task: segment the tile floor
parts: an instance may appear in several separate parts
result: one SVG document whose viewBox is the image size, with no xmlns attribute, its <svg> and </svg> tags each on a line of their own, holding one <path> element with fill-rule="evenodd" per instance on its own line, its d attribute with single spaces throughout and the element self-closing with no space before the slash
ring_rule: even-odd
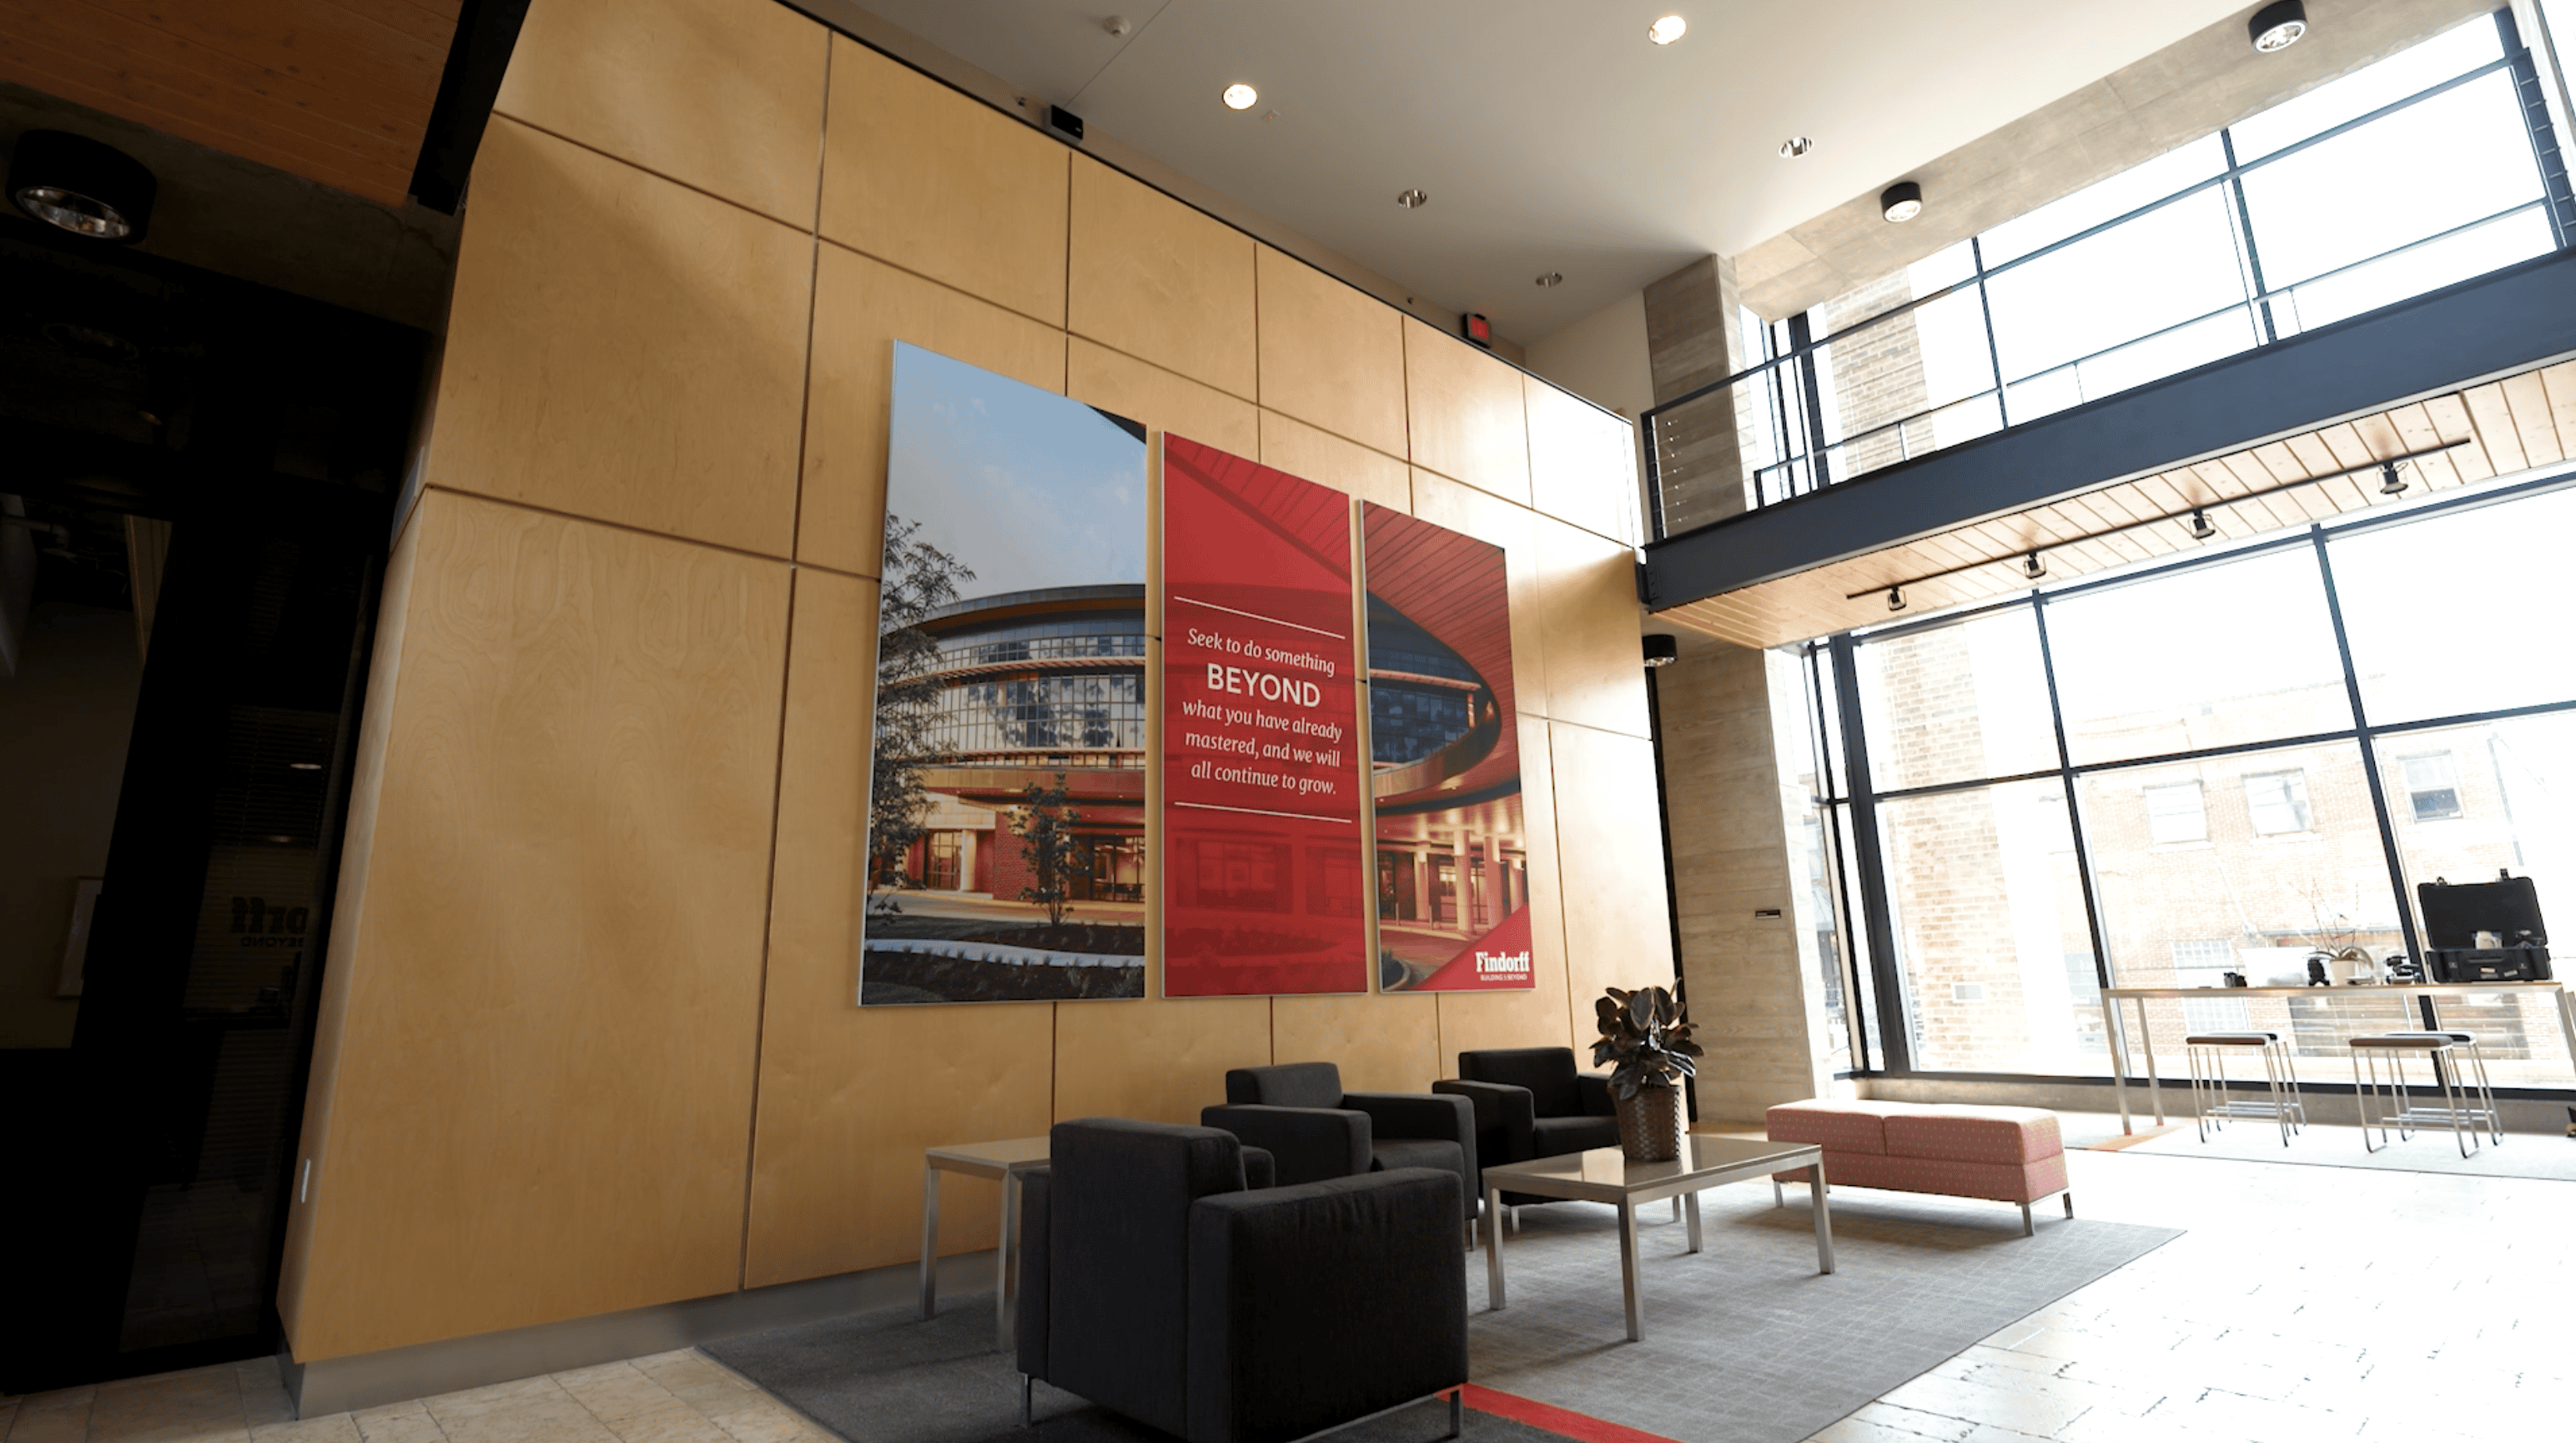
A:
<svg viewBox="0 0 2576 1443">
<path fill-rule="evenodd" d="M 2576 1183 L 2248 1163 L 2127 1153 L 2074 1152 L 2069 1159 L 2082 1215 L 2184 1227 L 2187 1235 L 1988 1339 L 1811 1438 L 1808 1443 L 2277 1443 L 2346 1438 L 2361 1443 L 2492 1443 L 2567 1438 L 2576 1401 Z M 0 1401 L 0 1439 L 8 1443 L 830 1443 L 831 1435 L 698 1352 L 683 1351 L 344 1414 L 293 1421 L 273 1362 L 245 1363 Z M 2515 1135 L 2506 1147 L 2576 1148 L 2576 1140 Z M 1868 1207 L 1870 1194 L 1853 1192 L 1843 1206 Z"/>
<path fill-rule="evenodd" d="M 295 1420 L 274 1360 L 218 1366 L 0 1401 L 0 1436 L 12 1443 L 833 1443 L 833 1436 L 699 1352 L 684 1350 L 363 1410 Z"/>
</svg>

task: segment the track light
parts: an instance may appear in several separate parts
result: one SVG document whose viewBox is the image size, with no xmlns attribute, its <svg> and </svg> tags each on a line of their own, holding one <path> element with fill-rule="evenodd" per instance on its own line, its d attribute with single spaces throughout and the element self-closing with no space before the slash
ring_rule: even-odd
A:
<svg viewBox="0 0 2576 1443">
<path fill-rule="evenodd" d="M 2035 549 L 2023 557 L 2022 570 L 2026 578 L 2036 581 L 2046 577 L 2048 570 L 2047 563 L 2039 551 Z"/>
<path fill-rule="evenodd" d="M 2189 524 L 2190 533 L 2195 540 L 2209 540 L 2217 534 L 2217 529 L 2207 516 L 2204 510 L 2195 509 L 2191 514 Z"/>
<path fill-rule="evenodd" d="M 1891 586 L 1887 592 L 1887 607 L 1892 612 L 1902 611 L 1908 604 L 1906 595 L 1902 586 Z"/>
<path fill-rule="evenodd" d="M 1890 223 L 1904 223 L 1917 217 L 1923 210 L 1922 190 L 1918 182 L 1904 181 L 1890 187 L 1882 193 L 1881 200 L 1883 218 Z"/>
<path fill-rule="evenodd" d="M 2270 54 L 2286 49 L 2304 35 L 2308 27 L 2301 0 L 2280 0 L 2257 11 L 2249 22 L 2248 32 L 2254 48 L 2260 53 Z"/>
<path fill-rule="evenodd" d="M 2403 494 L 2408 488 L 2408 483 L 2398 475 L 2401 462 L 2385 462 L 2381 464 L 2382 483 L 2379 489 L 2381 495 L 2393 497 Z"/>
</svg>

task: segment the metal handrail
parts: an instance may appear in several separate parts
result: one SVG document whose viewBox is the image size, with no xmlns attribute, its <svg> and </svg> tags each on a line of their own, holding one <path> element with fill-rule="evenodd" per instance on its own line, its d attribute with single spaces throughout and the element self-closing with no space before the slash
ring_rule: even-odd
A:
<svg viewBox="0 0 2576 1443">
<path fill-rule="evenodd" d="M 1666 536 L 1661 424 L 1671 412 L 1760 378 L 1777 385 L 1782 374 L 1811 372 L 1817 352 L 1974 286 L 1989 317 L 1992 305 L 1985 283 L 2011 271 L 2259 170 L 2492 74 L 2509 72 L 2529 51 L 2517 50 L 2244 163 L 2230 163 L 2213 175 L 2156 200 L 1988 268 L 1979 256 L 1969 277 L 1911 299 L 1826 336 L 1795 344 L 1766 360 L 1650 408 L 1639 417 L 1647 429 L 1646 459 L 1655 536 Z M 2008 381 L 1997 370 L 1996 384 L 1829 441 L 1773 416 L 1781 452 L 1778 461 L 1751 469 L 1756 509 L 1768 504 L 1763 479 L 1781 472 L 1793 497 L 1797 467 L 1807 468 L 1811 491 L 1833 485 L 1831 456 L 1846 447 L 1897 430 L 1903 448 L 1902 428 L 1936 414 L 1993 397 L 2000 406 L 2013 389 L 2241 310 L 2252 317 L 2277 299 L 2295 301 L 2295 291 L 2551 204 L 2545 183 L 2541 197 L 2276 288 L 2255 279 L 2240 301 Z M 2255 339 L 2254 348 L 2278 342 L 2276 337 Z"/>
</svg>

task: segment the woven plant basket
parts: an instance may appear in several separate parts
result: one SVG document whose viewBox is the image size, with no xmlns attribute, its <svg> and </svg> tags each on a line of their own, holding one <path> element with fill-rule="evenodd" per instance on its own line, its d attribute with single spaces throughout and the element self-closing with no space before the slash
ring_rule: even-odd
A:
<svg viewBox="0 0 2576 1443">
<path fill-rule="evenodd" d="M 1631 1162 L 1656 1162 L 1677 1160 L 1685 1130 L 1685 1114 L 1681 1089 L 1671 1086 L 1641 1086 L 1632 1098 L 1613 1100 L 1622 1153 Z"/>
</svg>

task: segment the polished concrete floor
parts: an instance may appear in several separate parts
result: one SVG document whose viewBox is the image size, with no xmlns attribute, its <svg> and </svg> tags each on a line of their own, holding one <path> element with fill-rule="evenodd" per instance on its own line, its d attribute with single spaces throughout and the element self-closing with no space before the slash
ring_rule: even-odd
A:
<svg viewBox="0 0 2576 1443">
<path fill-rule="evenodd" d="M 2186 1235 L 1975 1346 L 1818 1434 L 1811 1443 L 2304 1443 L 2324 1439 L 2457 1443 L 2566 1438 L 2576 1385 L 2576 1183 L 2244 1162 L 2130 1152 L 2069 1154 L 2080 1214 L 2189 1229 Z M 292 1421 L 273 1365 L 262 1361 L 0 1401 L 0 1435 L 9 1443 L 801 1443 L 830 1436 L 697 1352 L 680 1352 L 345 1414 Z M 2576 1148 L 2576 1139 L 2514 1135 L 2507 1148 Z M 1871 1193 L 1838 1193 L 1837 1208 L 1868 1209 Z M 2447 1137 L 2418 1139 L 2408 1147 L 2450 1147 Z"/>
</svg>

